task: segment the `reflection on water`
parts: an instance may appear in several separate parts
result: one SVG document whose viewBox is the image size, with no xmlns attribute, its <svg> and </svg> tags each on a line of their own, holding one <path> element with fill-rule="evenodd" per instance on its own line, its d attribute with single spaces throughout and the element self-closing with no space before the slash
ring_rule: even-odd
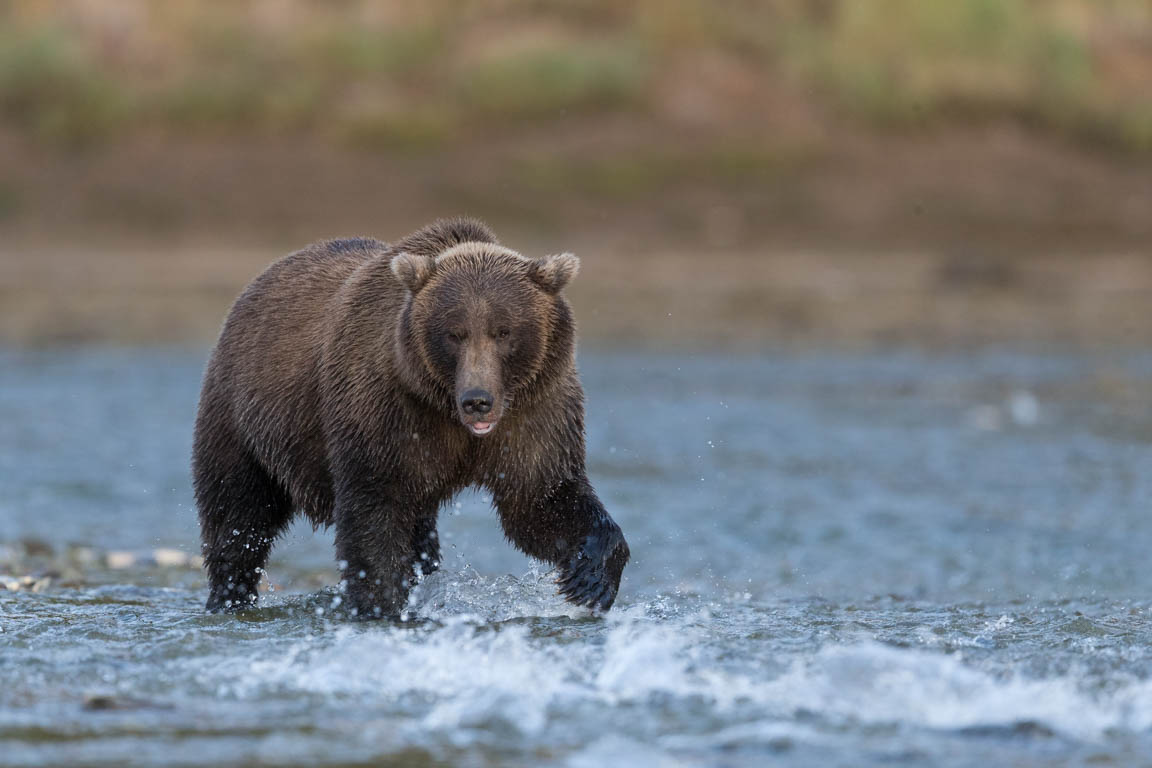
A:
<svg viewBox="0 0 1152 768">
<path fill-rule="evenodd" d="M 351 625 L 330 619 L 335 574 L 330 533 L 297 526 L 275 551 L 264 608 L 240 618 L 202 615 L 203 577 L 180 553 L 195 554 L 197 533 L 186 465 L 202 355 L 179 351 L 0 353 L 0 584 L 28 576 L 43 582 L 0 591 L 0 764 L 353 764 L 391 757 L 404 764 L 755 765 L 771 758 L 816 764 L 886 765 L 899 760 L 945 765 L 1137 762 L 1152 749 L 1152 573 L 1147 572 L 1152 491 L 1152 357 L 1130 355 L 929 357 L 912 354 L 747 358 L 586 355 L 581 361 L 588 393 L 590 471 L 601 495 L 627 533 L 634 554 L 616 612 L 597 620 L 558 601 L 550 573 L 507 546 L 482 494 L 466 494 L 441 514 L 446 566 L 416 589 L 406 624 Z"/>
</svg>

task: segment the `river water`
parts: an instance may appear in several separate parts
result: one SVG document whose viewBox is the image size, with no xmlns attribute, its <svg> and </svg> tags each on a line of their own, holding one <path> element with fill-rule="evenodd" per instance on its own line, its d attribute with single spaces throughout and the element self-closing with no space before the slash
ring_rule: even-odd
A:
<svg viewBox="0 0 1152 768">
<path fill-rule="evenodd" d="M 180 556 L 198 552 L 187 465 L 203 350 L 75 350 L 0 353 L 0 572 L 16 589 L 0 590 L 0 765 L 459 765 L 463 766 L 1014 765 L 1149 764 L 1152 746 L 1152 355 L 1125 354 L 896 353 L 744 357 L 584 353 L 590 475 L 634 552 L 615 610 L 604 619 L 569 610 L 554 594 L 553 575 L 504 543 L 485 497 L 469 493 L 441 513 L 444 568 L 419 586 L 405 623 L 350 624 L 330 617 L 336 576 L 330 533 L 298 524 L 274 552 L 263 608 L 241 617 L 203 615 L 204 577 Z"/>
</svg>

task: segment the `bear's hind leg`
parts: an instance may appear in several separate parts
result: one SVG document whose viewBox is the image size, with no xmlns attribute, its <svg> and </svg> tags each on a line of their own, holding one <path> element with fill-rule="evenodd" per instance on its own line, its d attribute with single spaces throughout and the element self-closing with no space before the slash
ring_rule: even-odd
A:
<svg viewBox="0 0 1152 768">
<path fill-rule="evenodd" d="M 258 595 L 258 583 L 273 542 L 291 520 L 293 507 L 290 497 L 232 435 L 207 435 L 208 430 L 197 429 L 194 451 L 195 493 L 200 515 L 201 535 L 210 591 L 206 607 L 209 612 L 236 611 L 255 605 Z"/>
</svg>

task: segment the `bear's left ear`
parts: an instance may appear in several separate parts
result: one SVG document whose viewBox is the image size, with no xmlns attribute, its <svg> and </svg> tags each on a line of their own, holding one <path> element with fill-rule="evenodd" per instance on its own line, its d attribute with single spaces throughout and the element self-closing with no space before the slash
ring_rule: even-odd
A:
<svg viewBox="0 0 1152 768">
<path fill-rule="evenodd" d="M 435 260 L 429 257 L 405 252 L 401 252 L 392 258 L 390 265 L 392 272 L 409 291 L 413 295 L 419 291 L 431 276 L 435 268 Z"/>
<path fill-rule="evenodd" d="M 579 268 L 579 259 L 571 253 L 562 253 L 531 261 L 529 268 L 529 277 L 545 291 L 551 294 L 556 294 L 566 286 L 576 274 Z"/>
</svg>

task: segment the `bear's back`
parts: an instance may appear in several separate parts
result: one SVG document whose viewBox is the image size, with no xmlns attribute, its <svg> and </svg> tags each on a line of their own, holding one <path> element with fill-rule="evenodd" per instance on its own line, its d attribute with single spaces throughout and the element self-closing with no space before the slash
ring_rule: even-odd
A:
<svg viewBox="0 0 1152 768">
<path fill-rule="evenodd" d="M 319 242 L 274 262 L 248 285 L 232 307 L 206 372 L 204 395 L 219 399 L 231 412 L 231 420 L 245 444 L 273 474 L 288 486 L 314 487 L 324 479 L 309 476 L 322 469 L 324 450 L 320 424 L 320 403 L 317 374 L 326 336 L 344 311 L 341 295 L 357 270 L 378 260 L 386 264 L 389 253 L 387 244 L 366 237 Z M 308 500 L 293 492 L 300 507 L 310 507 Z"/>
<path fill-rule="evenodd" d="M 234 372 L 244 378 L 252 375 L 266 380 L 272 373 L 287 373 L 304 362 L 301 358 L 311 352 L 321 343 L 325 322 L 341 289 L 357 269 L 373 259 L 388 255 L 388 245 L 368 238 L 322 241 L 282 258 L 272 264 L 248 285 L 233 305 L 217 346 L 217 355 L 221 364 L 241 363 L 241 369 Z"/>
</svg>

